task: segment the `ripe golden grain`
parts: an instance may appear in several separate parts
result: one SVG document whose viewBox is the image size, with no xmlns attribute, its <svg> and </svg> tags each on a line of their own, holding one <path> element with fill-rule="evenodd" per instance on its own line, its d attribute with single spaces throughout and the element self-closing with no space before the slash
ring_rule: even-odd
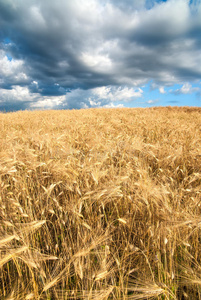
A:
<svg viewBox="0 0 201 300">
<path fill-rule="evenodd" d="M 201 108 L 165 108 L 135 109 L 99 109 L 63 111 L 28 111 L 9 114 L 0 113 L 1 130 L 0 135 L 0 294 L 0 299 L 92 299 L 96 300 L 127 299 L 201 299 L 201 217 Z"/>
</svg>

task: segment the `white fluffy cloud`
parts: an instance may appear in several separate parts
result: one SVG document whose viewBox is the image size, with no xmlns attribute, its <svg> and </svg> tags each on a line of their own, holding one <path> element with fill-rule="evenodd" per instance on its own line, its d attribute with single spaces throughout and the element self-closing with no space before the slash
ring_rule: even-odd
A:
<svg viewBox="0 0 201 300">
<path fill-rule="evenodd" d="M 159 102 L 159 100 L 157 99 L 153 100 L 151 99 L 145 102 L 148 103 L 146 104 L 153 105 Z"/>
<path fill-rule="evenodd" d="M 175 91 L 172 91 L 172 93 L 176 94 L 174 95 L 185 94 L 200 93 L 201 89 L 198 87 L 191 87 L 193 86 L 189 83 L 185 83 L 180 89 L 176 89 Z"/>
<path fill-rule="evenodd" d="M 164 88 L 165 87 L 159 87 L 159 91 L 161 94 L 165 94 L 166 92 Z"/>
<path fill-rule="evenodd" d="M 13 109 L 13 110 L 24 109 L 49 109 L 54 108 L 61 104 L 65 99 L 65 95 L 61 96 L 42 96 L 38 93 L 31 93 L 27 87 L 15 86 L 10 90 L 4 89 L 0 89 L 0 111 L 3 107 L 7 108 L 7 105 L 12 105 Z"/>
<path fill-rule="evenodd" d="M 0 50 L 0 87 L 6 86 L 6 85 L 10 86 L 14 84 L 16 85 L 23 84 L 27 84 L 28 82 L 28 77 L 26 73 L 26 69 L 24 63 L 22 59 L 9 59 L 5 52 L 6 51 Z"/>
<path fill-rule="evenodd" d="M 10 90 L 4 89 L 0 89 L 0 108 L 7 103 L 11 103 L 14 109 L 18 108 L 23 102 L 23 109 L 61 109 L 65 108 L 69 109 L 74 108 L 106 107 L 123 107 L 124 103 L 138 99 L 142 97 L 143 91 L 139 88 L 135 89 L 126 87 L 107 87 L 105 86 L 87 90 L 77 89 L 73 90 L 65 95 L 59 96 L 42 96 L 38 93 L 31 93 L 27 87 L 15 86 Z M 37 82 L 33 82 L 34 85 L 37 85 Z"/>
<path fill-rule="evenodd" d="M 133 101 L 142 97 L 143 93 L 142 89 L 138 88 L 121 87 L 103 86 L 105 87 L 100 87 L 87 90 L 76 89 L 66 94 L 66 98 L 59 107 L 64 108 L 79 108 L 100 107 L 123 107 L 124 103 L 128 102 Z"/>
<path fill-rule="evenodd" d="M 56 108 L 63 103 L 64 100 L 65 102 L 65 97 L 64 95 L 62 96 L 57 96 L 47 97 L 49 96 L 38 97 L 38 100 L 36 101 L 32 101 L 32 102 L 29 107 L 31 109 L 52 109 Z"/>
<path fill-rule="evenodd" d="M 0 89 L 0 102 L 7 101 L 7 100 L 14 101 L 20 101 L 22 102 L 26 100 L 27 101 L 32 101 L 32 98 L 27 87 L 15 86 L 10 90 L 4 89 Z"/>
<path fill-rule="evenodd" d="M 134 100 L 135 98 L 139 98 L 142 97 L 143 92 L 142 89 L 138 88 L 137 89 L 125 87 L 111 88 L 113 87 L 98 87 L 100 88 L 95 88 L 91 90 L 92 94 L 99 99 L 107 99 L 114 102 L 119 101 L 128 102 Z"/>
</svg>

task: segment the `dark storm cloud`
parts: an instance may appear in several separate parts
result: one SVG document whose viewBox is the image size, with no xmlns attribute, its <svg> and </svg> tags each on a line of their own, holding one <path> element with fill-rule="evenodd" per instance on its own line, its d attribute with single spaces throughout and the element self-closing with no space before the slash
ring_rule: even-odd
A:
<svg viewBox="0 0 201 300">
<path fill-rule="evenodd" d="M 20 102 L 22 107 L 28 107 L 39 101 L 43 101 L 38 97 L 57 97 L 59 103 L 63 100 L 63 107 L 90 107 L 95 100 L 90 101 L 90 92 L 85 95 L 83 104 L 74 91 L 85 91 L 99 87 L 112 86 L 118 90 L 118 86 L 139 87 L 151 80 L 157 85 L 169 86 L 179 83 L 198 80 L 201 76 L 201 55 L 200 51 L 201 39 L 200 33 L 201 29 L 201 4 L 196 1 L 176 0 L 163 1 L 141 0 L 85 0 L 61 1 L 46 0 L 42 1 L 36 0 L 0 0 L 0 45 L 1 49 L 0 58 L 1 67 L 0 72 L 0 88 L 10 90 L 17 86 L 28 88 L 30 95 L 29 101 L 24 104 Z M 13 105 L 14 91 L 10 96 L 2 91 L 1 96 L 1 107 L 5 104 L 5 94 L 8 105 Z M 105 99 L 99 99 L 100 105 L 109 105 Z M 23 97 L 23 89 L 19 91 Z M 51 100 L 44 99 L 45 103 Z M 116 90 L 111 89 L 115 95 Z M 65 98 L 59 98 L 64 94 Z"/>
<path fill-rule="evenodd" d="M 6 101 L 0 102 L 0 112 L 12 112 L 21 110 L 25 110 L 29 107 L 28 102 L 24 101 L 23 102 L 19 102 L 18 100 L 13 101 L 9 99 L 9 101 Z"/>
</svg>

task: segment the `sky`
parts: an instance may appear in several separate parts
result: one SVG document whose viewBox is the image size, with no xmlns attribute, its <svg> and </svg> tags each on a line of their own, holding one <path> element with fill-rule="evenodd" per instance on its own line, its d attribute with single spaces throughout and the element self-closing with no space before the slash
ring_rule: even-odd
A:
<svg viewBox="0 0 201 300">
<path fill-rule="evenodd" d="M 201 0 L 57 0 L 0 0 L 0 111 L 8 111 L 46 109 L 72 109 L 106 107 L 140 107 L 163 106 L 201 106 Z"/>
</svg>

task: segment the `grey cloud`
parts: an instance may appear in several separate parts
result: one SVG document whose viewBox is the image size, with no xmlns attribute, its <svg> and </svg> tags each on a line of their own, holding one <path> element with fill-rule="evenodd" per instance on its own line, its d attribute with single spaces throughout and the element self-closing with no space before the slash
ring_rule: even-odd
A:
<svg viewBox="0 0 201 300">
<path fill-rule="evenodd" d="M 0 102 L 0 112 L 12 112 L 20 110 L 25 110 L 27 109 L 27 105 L 26 101 L 22 102 L 17 101 L 17 100 L 13 102 L 13 101 L 10 100 L 5 102 Z"/>
<path fill-rule="evenodd" d="M 175 100 L 171 100 L 167 102 L 171 105 L 178 105 L 179 103 L 180 102 Z"/>
<path fill-rule="evenodd" d="M 8 101 L 4 101 L 0 102 L 0 112 L 12 112 L 22 110 L 27 110 L 25 109 L 29 108 L 29 106 L 26 101 L 20 102 L 18 100 L 12 101 L 10 98 Z"/>
<path fill-rule="evenodd" d="M 201 26 L 201 4 L 194 1 L 190 4 L 184 0 L 155 1 L 119 0 L 85 0 L 61 1 L 46 0 L 42 1 L 36 0 L 0 0 L 0 46 L 3 52 L 13 56 L 13 62 L 7 62 L 7 74 L 0 73 L 0 88 L 12 90 L 14 86 L 27 86 L 30 93 L 44 96 L 53 96 L 58 97 L 64 95 L 68 98 L 71 91 L 81 90 L 87 94 L 90 89 L 106 86 L 140 86 L 152 80 L 157 86 L 169 86 L 174 84 L 198 80 L 201 76 L 201 56 L 200 52 L 201 38 L 200 34 Z M 77 100 L 71 94 L 67 107 L 81 107 L 85 105 Z M 100 105 L 109 105 L 103 98 Z M 86 99 L 85 104 L 90 107 L 90 103 Z M 5 43 L 5 39 L 9 39 L 10 43 Z M 35 101 L 39 101 L 36 96 Z"/>
</svg>

